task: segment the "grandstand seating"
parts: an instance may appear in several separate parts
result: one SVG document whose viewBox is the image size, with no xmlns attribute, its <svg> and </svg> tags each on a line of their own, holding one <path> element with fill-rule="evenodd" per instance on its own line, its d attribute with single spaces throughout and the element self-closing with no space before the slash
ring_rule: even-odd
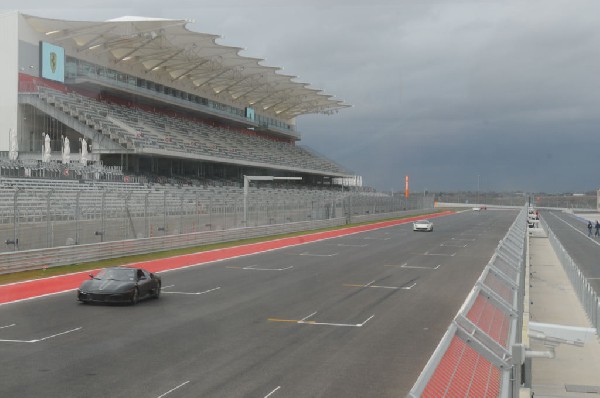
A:
<svg viewBox="0 0 600 398">
<path fill-rule="evenodd" d="M 181 157 L 187 157 L 191 154 L 205 156 L 225 162 L 233 160 L 285 167 L 321 173 L 334 173 L 347 174 L 345 170 L 333 162 L 316 155 L 304 148 L 288 143 L 271 140 L 255 135 L 247 134 L 242 130 L 235 130 L 212 125 L 200 120 L 173 113 L 164 113 L 154 112 L 146 107 L 125 105 L 115 102 L 101 101 L 73 92 L 65 92 L 42 86 L 38 86 L 39 98 L 57 109 L 87 125 L 127 149 L 141 152 L 162 151 Z"/>
<path fill-rule="evenodd" d="M 169 184 L 163 185 L 91 180 L 68 180 L 21 178 L 0 178 L 0 224 L 9 224 L 13 222 L 14 212 L 14 194 L 19 188 L 18 205 L 20 223 L 46 221 L 48 198 L 51 194 L 51 217 L 55 220 L 75 220 L 75 197 L 79 195 L 80 218 L 89 219 L 100 219 L 102 212 L 102 196 L 106 191 L 104 209 L 106 218 L 122 217 L 126 199 L 128 216 L 144 217 L 146 209 L 145 197 L 147 196 L 150 215 L 162 215 L 165 207 L 174 214 L 193 214 L 197 212 L 197 203 L 204 203 L 205 207 L 210 203 L 241 201 L 243 190 L 239 185 L 192 185 L 184 187 Z M 304 203 L 317 200 L 323 202 L 338 199 L 345 194 L 337 190 L 280 187 L 264 185 L 260 188 L 250 187 L 249 196 L 256 204 L 275 200 L 280 203 Z"/>
</svg>

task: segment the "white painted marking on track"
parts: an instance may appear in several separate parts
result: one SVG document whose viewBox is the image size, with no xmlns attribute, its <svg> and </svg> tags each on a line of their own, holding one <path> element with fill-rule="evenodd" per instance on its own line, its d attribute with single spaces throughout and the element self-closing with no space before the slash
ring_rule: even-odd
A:
<svg viewBox="0 0 600 398">
<path fill-rule="evenodd" d="M 307 256 L 324 257 L 330 257 L 338 255 L 338 253 L 328 254 L 316 254 L 304 252 L 299 254 L 301 256 Z"/>
<path fill-rule="evenodd" d="M 366 286 L 364 287 L 377 288 L 387 289 L 396 290 L 401 289 L 400 287 L 392 286 L 391 286 L 374 285 L 370 286 Z"/>
<path fill-rule="evenodd" d="M 379 288 L 383 289 L 400 290 L 400 289 L 409 290 L 416 285 L 416 282 L 409 286 L 405 286 L 401 287 L 395 286 L 374 285 L 372 284 L 376 281 L 372 281 L 365 285 L 355 284 L 345 284 L 343 285 L 348 287 L 369 288 Z M 430 268 L 428 269 L 432 269 L 434 268 Z"/>
<path fill-rule="evenodd" d="M 3 329 L 15 326 L 17 325 L 13 323 L 13 324 L 8 325 L 4 326 L 1 326 L 0 329 Z"/>
<path fill-rule="evenodd" d="M 337 244 L 334 246 L 345 247 L 366 247 L 369 245 L 365 244 Z"/>
<path fill-rule="evenodd" d="M 367 319 L 361 324 L 357 325 L 357 326 L 361 327 L 374 317 L 374 315 L 373 315 Z"/>
<path fill-rule="evenodd" d="M 190 382 L 191 381 L 187 381 L 175 387 L 163 394 L 157 397 L 158 398 L 162 398 L 174 391 L 184 386 Z"/>
<path fill-rule="evenodd" d="M 361 327 L 374 317 L 374 315 L 372 315 L 363 322 L 362 323 L 354 324 L 332 323 L 323 322 L 307 321 L 298 321 L 297 323 L 301 324 L 316 325 L 326 326 L 345 327 Z"/>
<path fill-rule="evenodd" d="M 162 291 L 163 294 L 172 294 L 191 295 L 199 295 L 207 293 L 221 289 L 219 288 L 221 287 L 218 287 L 211 289 L 201 292 L 176 292 L 166 291 Z"/>
<path fill-rule="evenodd" d="M 374 314 L 361 323 L 355 324 L 335 323 L 323 322 L 319 322 L 307 320 L 318 312 L 315 312 L 300 320 L 286 319 L 273 318 L 269 318 L 268 321 L 275 322 L 286 322 L 307 325 L 331 326 L 338 327 L 361 327 L 365 325 L 368 321 L 374 317 Z"/>
<path fill-rule="evenodd" d="M 456 253 L 451 254 L 433 253 L 425 252 L 424 255 L 429 256 L 448 256 L 452 257 L 456 255 Z"/>
<path fill-rule="evenodd" d="M 77 328 L 58 333 L 38 339 L 29 340 L 7 339 L 0 339 L 0 342 L 6 342 L 25 343 L 36 343 L 50 339 L 59 336 L 67 334 L 72 332 L 77 331 L 82 329 L 82 327 Z"/>
<path fill-rule="evenodd" d="M 316 311 L 311 314 L 301 319 L 301 321 L 304 321 L 308 319 L 309 318 L 310 318 L 316 314 L 317 314 L 317 311 Z"/>
<path fill-rule="evenodd" d="M 464 247 L 462 248 L 469 246 L 466 244 L 451 244 L 443 243 L 439 245 L 442 247 Z"/>
<path fill-rule="evenodd" d="M 264 398 L 268 398 L 277 391 L 281 388 L 281 386 L 277 386 L 277 387 L 264 397 Z"/>
<path fill-rule="evenodd" d="M 404 263 L 400 265 L 384 265 L 384 267 L 401 267 L 401 268 L 407 265 L 406 261 L 405 263 Z"/>
<path fill-rule="evenodd" d="M 440 264 L 439 264 L 435 267 L 416 266 L 409 266 L 405 264 L 401 266 L 401 268 L 414 269 L 420 269 L 437 270 L 442 265 Z"/>
<path fill-rule="evenodd" d="M 272 268 L 274 269 L 268 268 L 258 268 L 257 269 L 258 265 L 254 265 L 252 266 L 245 267 L 241 268 L 244 270 L 263 271 L 280 271 L 287 270 L 293 268 L 293 266 L 291 266 L 283 268 Z"/>
</svg>

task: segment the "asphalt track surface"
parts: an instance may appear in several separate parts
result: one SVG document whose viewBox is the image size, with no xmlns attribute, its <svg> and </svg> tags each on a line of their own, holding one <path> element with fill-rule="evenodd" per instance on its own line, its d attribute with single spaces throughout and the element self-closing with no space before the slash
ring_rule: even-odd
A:
<svg viewBox="0 0 600 398">
<path fill-rule="evenodd" d="M 596 293 L 600 295 L 600 237 L 588 237 L 587 220 L 572 214 L 555 211 L 543 211 L 541 215 L 551 229 L 555 234 L 563 246 L 578 266 Z M 596 232 L 592 229 L 592 235 Z"/>
<path fill-rule="evenodd" d="M 134 307 L 76 304 L 74 291 L 0 305 L 0 397 L 126 397 L 171 398 L 192 397 L 399 397 L 407 394 L 516 215 L 516 211 L 466 212 L 435 219 L 434 233 L 413 232 L 409 223 L 161 273 L 164 292 L 159 300 L 147 300 Z"/>
</svg>

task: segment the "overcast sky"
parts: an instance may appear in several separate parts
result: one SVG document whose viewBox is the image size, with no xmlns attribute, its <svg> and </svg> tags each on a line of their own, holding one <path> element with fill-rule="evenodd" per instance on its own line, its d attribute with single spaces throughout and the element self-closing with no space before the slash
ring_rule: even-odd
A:
<svg viewBox="0 0 600 398">
<path fill-rule="evenodd" d="M 298 76 L 297 81 L 304 82 L 353 106 L 333 115 L 311 115 L 298 117 L 297 126 L 303 137 L 301 142 L 363 177 L 364 184 L 380 190 L 404 190 L 404 175 L 410 175 L 412 189 L 435 191 L 476 190 L 479 175 L 480 190 L 514 190 L 560 192 L 592 190 L 600 186 L 600 0 L 485 1 L 419 0 L 308 0 L 296 1 L 272 0 L 143 0 L 76 0 L 3 0 L 0 7 L 44 17 L 86 20 L 104 20 L 126 15 L 194 20 L 187 26 L 190 30 L 221 35 L 220 44 L 246 48 L 240 55 L 264 58 L 263 65 L 284 67 L 283 73 Z"/>
</svg>

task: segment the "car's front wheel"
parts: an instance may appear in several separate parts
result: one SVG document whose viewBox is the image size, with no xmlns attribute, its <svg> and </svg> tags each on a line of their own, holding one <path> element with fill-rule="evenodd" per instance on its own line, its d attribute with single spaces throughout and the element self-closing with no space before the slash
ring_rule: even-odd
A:
<svg viewBox="0 0 600 398">
<path fill-rule="evenodd" d="M 160 297 L 161 289 L 161 285 L 162 284 L 158 283 L 157 288 L 155 290 L 154 296 L 152 296 L 156 299 L 158 299 Z"/>
</svg>

